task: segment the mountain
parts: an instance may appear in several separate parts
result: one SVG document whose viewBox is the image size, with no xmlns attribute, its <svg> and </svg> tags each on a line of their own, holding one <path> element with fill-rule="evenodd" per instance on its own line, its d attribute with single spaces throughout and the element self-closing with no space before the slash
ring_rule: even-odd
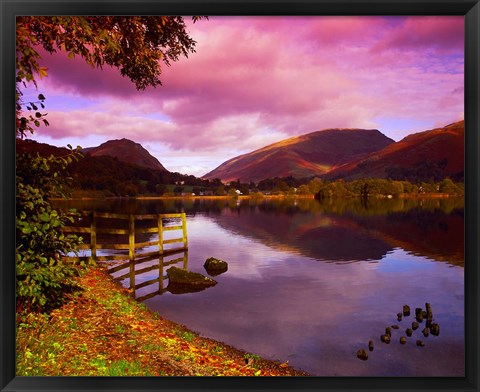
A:
<svg viewBox="0 0 480 392">
<path fill-rule="evenodd" d="M 80 197 L 99 196 L 91 191 L 98 191 L 104 196 L 132 196 L 144 194 L 155 195 L 161 194 L 167 191 L 167 185 L 181 183 L 193 187 L 209 187 L 209 182 L 192 176 L 169 172 L 141 146 L 128 140 L 113 140 L 98 147 L 83 149 L 84 156 L 77 160 L 73 160 L 66 169 L 71 180 L 72 190 L 86 191 Z M 68 148 L 58 147 L 28 139 L 24 140 L 16 139 L 16 152 L 20 154 L 37 153 L 41 156 L 67 156 L 71 153 Z M 122 151 L 124 152 L 123 156 L 117 157 Z"/>
<path fill-rule="evenodd" d="M 138 143 L 136 143 L 128 139 L 123 138 L 119 140 L 110 140 L 97 147 L 84 148 L 82 151 L 85 155 L 89 155 L 94 157 L 101 156 L 108 156 L 116 158 L 120 161 L 151 169 L 163 171 L 167 171 L 163 165 L 144 148 Z"/>
<path fill-rule="evenodd" d="M 27 153 L 37 153 L 41 156 L 46 157 L 52 155 L 58 157 L 62 156 L 66 156 L 69 154 L 70 150 L 64 147 L 58 147 L 54 146 L 44 143 L 40 143 L 36 141 L 29 139 L 16 139 L 16 153 L 22 154 Z"/>
<path fill-rule="evenodd" d="M 298 178 L 317 176 L 328 172 L 333 169 L 346 163 L 365 157 L 369 154 L 380 150 L 395 142 L 376 130 L 352 129 L 327 129 L 295 137 L 289 138 L 254 151 L 228 160 L 212 171 L 206 174 L 201 178 L 210 179 L 218 178 L 226 182 L 239 179 L 243 182 L 254 181 L 259 181 L 266 178 L 283 177 L 292 176 Z"/>
<path fill-rule="evenodd" d="M 464 174 L 464 120 L 443 127 L 412 134 L 397 142 L 391 144 L 379 151 L 370 154 L 366 157 L 349 162 L 328 172 L 324 177 L 328 179 L 340 179 L 351 180 L 363 178 L 390 178 L 400 180 L 407 179 L 413 181 L 427 181 L 431 178 L 438 180 L 447 177 L 457 180 L 463 180 Z"/>
</svg>

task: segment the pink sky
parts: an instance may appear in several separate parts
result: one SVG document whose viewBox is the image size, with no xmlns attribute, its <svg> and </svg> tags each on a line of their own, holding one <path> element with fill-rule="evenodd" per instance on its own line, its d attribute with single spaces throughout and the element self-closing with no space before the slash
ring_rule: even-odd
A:
<svg viewBox="0 0 480 392">
<path fill-rule="evenodd" d="M 48 69 L 48 77 L 39 81 L 37 90 L 46 96 L 46 108 L 50 125 L 39 130 L 34 136 L 36 140 L 60 146 L 70 144 L 85 147 L 96 146 L 110 139 L 127 138 L 143 144 L 168 170 L 201 176 L 228 159 L 286 138 L 327 128 L 374 128 L 397 141 L 407 134 L 446 125 L 464 117 L 464 18 L 450 17 L 214 17 L 189 25 L 190 36 L 197 41 L 197 52 L 163 69 L 161 87 L 137 91 L 132 83 L 113 69 L 93 69 L 83 63 L 81 59 L 70 60 L 62 53 L 44 56 L 43 63 Z"/>
</svg>

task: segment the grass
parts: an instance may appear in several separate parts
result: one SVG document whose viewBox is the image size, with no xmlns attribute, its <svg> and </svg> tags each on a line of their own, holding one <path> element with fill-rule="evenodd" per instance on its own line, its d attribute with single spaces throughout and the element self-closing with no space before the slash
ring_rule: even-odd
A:
<svg viewBox="0 0 480 392">
<path fill-rule="evenodd" d="M 100 267 L 95 267 L 79 279 L 80 291 L 70 294 L 69 301 L 49 314 L 17 314 L 17 352 L 16 363 L 18 376 L 248 376 L 307 375 L 281 363 L 262 359 L 258 355 L 244 352 L 219 342 L 199 336 L 185 327 L 167 320 L 152 312 L 144 305 L 134 300 L 128 291 L 120 286 Z"/>
</svg>

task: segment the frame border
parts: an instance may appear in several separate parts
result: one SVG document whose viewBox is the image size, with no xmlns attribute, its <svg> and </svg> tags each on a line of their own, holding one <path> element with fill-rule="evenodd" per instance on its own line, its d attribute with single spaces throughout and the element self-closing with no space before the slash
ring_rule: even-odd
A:
<svg viewBox="0 0 480 392">
<path fill-rule="evenodd" d="M 480 185 L 480 117 L 478 112 L 480 107 L 480 0 L 303 0 L 296 2 L 292 0 L 196 0 L 98 0 L 94 2 L 90 0 L 0 0 L 0 15 L 1 19 L 0 74 L 2 90 L 0 97 L 0 120 L 4 130 L 0 135 L 0 201 L 1 209 L 0 264 L 1 290 L 0 313 L 3 317 L 0 326 L 1 351 L 0 356 L 0 391 L 60 391 L 64 390 L 91 391 L 144 391 L 247 390 L 251 392 L 269 390 L 297 390 L 306 391 L 321 390 L 350 391 L 373 390 L 422 391 L 478 391 L 479 316 L 478 307 L 480 277 L 478 268 L 479 254 L 478 240 L 480 213 L 478 204 Z M 465 208 L 465 257 L 468 261 L 465 266 L 465 304 L 466 358 L 465 369 L 466 377 L 453 378 L 431 377 L 410 378 L 404 377 L 379 378 L 367 377 L 305 377 L 254 378 L 228 377 L 221 378 L 179 377 L 164 378 L 148 377 L 15 377 L 15 266 L 11 261 L 15 259 L 15 240 L 13 228 L 15 224 L 15 132 L 5 131 L 15 126 L 14 77 L 15 15 L 38 15 L 62 14 L 67 15 L 129 15 L 134 14 L 153 15 L 157 14 L 196 15 L 359 15 L 465 15 Z"/>
</svg>

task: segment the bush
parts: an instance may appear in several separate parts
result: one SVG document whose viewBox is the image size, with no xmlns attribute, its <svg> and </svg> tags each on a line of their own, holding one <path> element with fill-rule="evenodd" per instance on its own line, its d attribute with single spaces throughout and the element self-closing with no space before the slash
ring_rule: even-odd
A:
<svg viewBox="0 0 480 392">
<path fill-rule="evenodd" d="M 79 275 L 84 268 L 86 263 L 66 261 L 61 257 L 75 251 L 81 242 L 81 238 L 74 235 L 64 235 L 61 230 L 68 222 L 73 222 L 77 214 L 74 210 L 62 211 L 53 209 L 49 201 L 52 197 L 64 196 L 66 182 L 65 170 L 72 158 L 78 156 L 73 150 L 70 156 L 62 158 L 52 157 L 46 158 L 27 154 L 21 155 L 17 154 L 16 187 L 16 272 L 17 310 L 26 309 L 32 311 L 44 310 L 56 306 L 61 299 L 66 289 L 74 286 L 74 277 Z"/>
</svg>

